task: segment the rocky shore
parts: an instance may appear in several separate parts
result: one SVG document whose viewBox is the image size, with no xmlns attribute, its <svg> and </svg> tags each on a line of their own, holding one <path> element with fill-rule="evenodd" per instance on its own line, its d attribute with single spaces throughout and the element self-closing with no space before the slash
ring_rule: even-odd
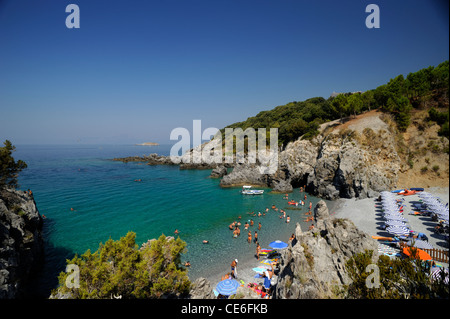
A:
<svg viewBox="0 0 450 319">
<path fill-rule="evenodd" d="M 342 293 L 344 286 L 351 283 L 345 265 L 348 259 L 357 254 L 369 250 L 373 251 L 373 261 L 376 262 L 378 255 L 378 244 L 370 235 L 361 231 L 349 219 L 340 219 L 330 216 L 328 208 L 324 201 L 320 201 L 314 209 L 314 218 L 317 226 L 313 229 L 303 231 L 298 223 L 295 232 L 296 237 L 287 248 L 281 251 L 280 268 L 275 279 L 275 284 L 273 288 L 273 299 L 312 299 L 343 298 L 346 296 Z M 217 283 L 204 278 L 198 278 L 193 284 L 190 297 L 197 299 L 213 299 L 216 297 L 211 292 Z M 260 299 L 260 296 L 244 286 L 238 288 L 236 298 L 251 299 Z M 255 281 L 251 265 L 246 268 L 239 268 L 239 278 L 247 283 Z"/>
<path fill-rule="evenodd" d="M 10 299 L 27 297 L 27 283 L 31 279 L 32 275 L 38 268 L 42 262 L 44 245 L 41 232 L 43 221 L 37 209 L 33 196 L 26 192 L 10 189 L 0 190 L 0 295 L 0 299 Z"/>
<path fill-rule="evenodd" d="M 341 198 L 361 198 L 375 197 L 380 191 L 396 188 L 402 167 L 402 162 L 396 150 L 395 132 L 391 132 L 389 126 L 380 119 L 380 114 L 374 113 L 351 125 L 332 122 L 323 124 L 318 135 L 310 139 L 299 138 L 295 141 L 288 143 L 284 149 L 278 152 L 278 168 L 274 174 L 262 174 L 259 162 L 251 163 L 246 160 L 242 163 L 225 163 L 223 159 L 221 163 L 207 163 L 201 160 L 193 161 L 195 152 L 205 149 L 212 149 L 217 146 L 214 140 L 203 144 L 193 149 L 173 161 L 171 157 L 154 154 L 141 157 L 131 157 L 116 159 L 125 162 L 136 161 L 145 162 L 149 165 L 179 165 L 180 169 L 213 169 L 210 177 L 221 178 L 220 187 L 238 187 L 244 185 L 250 185 L 271 188 L 274 192 L 287 193 L 298 187 L 305 186 L 307 192 L 315 196 L 330 200 Z M 228 167 L 233 169 L 228 173 Z"/>
<path fill-rule="evenodd" d="M 331 217 L 325 202 L 319 201 L 314 210 L 314 218 L 317 226 L 313 230 L 303 231 L 298 224 L 296 228 L 296 238 L 287 249 L 282 252 L 280 272 L 277 284 L 274 293 L 275 298 L 313 299 L 334 298 L 340 298 L 339 292 L 347 285 L 351 283 L 345 265 L 348 259 L 357 254 L 369 250 L 373 251 L 374 263 L 378 257 L 378 243 L 369 235 L 361 231 L 349 219 L 339 219 Z"/>
</svg>

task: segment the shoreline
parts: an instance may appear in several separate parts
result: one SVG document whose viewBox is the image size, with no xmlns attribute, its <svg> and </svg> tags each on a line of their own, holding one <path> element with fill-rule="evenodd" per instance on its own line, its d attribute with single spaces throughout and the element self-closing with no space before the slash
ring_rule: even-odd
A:
<svg viewBox="0 0 450 319">
<path fill-rule="evenodd" d="M 342 198 L 331 201 L 325 201 L 332 218 L 345 218 L 351 220 L 357 228 L 371 236 L 387 233 L 379 228 L 380 222 L 377 218 L 375 206 L 377 198 L 373 198 L 357 199 L 353 198 L 349 199 Z M 260 257 L 259 261 L 254 257 L 254 253 L 249 254 L 245 258 L 240 257 L 237 267 L 237 281 L 244 280 L 245 286 L 251 282 L 260 284 L 264 281 L 260 278 L 253 278 L 257 274 L 252 268 L 264 266 L 269 267 L 260 263 L 264 258 Z M 448 249 L 441 246 L 443 240 L 434 236 L 429 227 L 427 228 L 426 222 L 413 215 L 407 215 L 408 211 L 404 210 L 410 225 L 413 230 L 425 233 L 429 239 L 429 241 L 435 248 L 442 249 Z M 232 258 L 227 263 L 218 263 L 203 275 L 195 276 L 195 278 L 190 278 L 192 282 L 201 277 L 206 278 L 210 283 L 212 289 L 215 289 L 216 285 L 221 281 L 221 277 L 230 271 L 230 265 Z M 449 201 L 449 187 L 431 187 L 424 190 L 439 197 L 445 202 Z M 406 207 L 409 207 L 409 201 L 419 200 L 418 194 L 405 198 Z M 281 239 L 287 243 L 287 239 L 283 238 L 283 234 L 273 234 L 271 240 Z M 305 226 L 300 223 L 302 231 L 306 231 Z M 447 266 L 446 263 L 438 262 Z"/>
<path fill-rule="evenodd" d="M 258 261 L 255 256 L 256 252 L 256 244 L 252 243 L 250 251 L 243 252 L 239 252 L 237 268 L 237 282 L 243 280 L 245 283 L 244 288 L 249 283 L 263 284 L 263 278 L 254 278 L 257 273 L 252 269 L 258 267 L 271 269 L 271 266 L 260 263 L 267 258 L 261 256 Z M 188 271 L 188 275 L 192 283 L 199 278 L 204 278 L 209 281 L 212 289 L 215 289 L 216 285 L 220 282 L 222 277 L 231 271 L 231 262 L 236 257 L 230 256 L 231 257 L 224 262 L 223 260 L 217 260 L 213 266 L 209 268 L 207 272 L 202 272 L 191 277 Z M 282 230 L 272 234 L 260 242 L 261 248 L 269 248 L 268 243 L 276 240 L 280 240 L 288 243 L 289 238 L 295 230 L 296 224 L 298 223 L 303 231 L 307 231 L 307 226 L 309 223 L 291 221 L 291 223 L 294 227 L 294 231 Z M 324 200 L 330 209 L 330 213 L 335 212 L 341 203 L 340 199 L 331 201 L 329 200 Z M 245 236 L 244 232 L 240 237 Z M 302 215 L 306 211 L 301 211 Z M 315 205 L 313 207 L 314 210 Z"/>
<path fill-rule="evenodd" d="M 334 217 L 339 218 L 345 218 L 351 220 L 357 228 L 371 236 L 385 236 L 392 237 L 392 235 L 380 228 L 384 223 L 379 209 L 375 206 L 377 198 L 368 198 L 364 199 L 342 199 L 337 208 Z M 446 248 L 444 238 L 434 232 L 434 228 L 438 223 L 431 220 L 431 217 L 427 216 L 410 215 L 409 213 L 415 211 L 412 206 L 413 203 L 419 201 L 420 197 L 416 194 L 404 197 L 398 194 L 398 199 L 404 198 L 404 211 L 403 215 L 406 220 L 407 224 L 411 230 L 422 233 L 426 235 L 430 244 L 436 249 L 445 250 L 449 251 L 448 245 Z M 431 187 L 424 190 L 440 198 L 445 203 L 449 203 L 449 187 Z"/>
</svg>

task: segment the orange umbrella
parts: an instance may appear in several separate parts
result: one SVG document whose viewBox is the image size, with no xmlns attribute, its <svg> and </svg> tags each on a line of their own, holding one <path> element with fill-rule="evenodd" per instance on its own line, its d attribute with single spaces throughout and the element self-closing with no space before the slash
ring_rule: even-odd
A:
<svg viewBox="0 0 450 319">
<path fill-rule="evenodd" d="M 417 248 L 411 247 L 406 247 L 404 248 L 403 249 L 403 253 L 408 256 L 414 258 L 418 258 L 422 260 L 432 260 L 431 256 L 426 252 L 423 250 Z"/>
</svg>

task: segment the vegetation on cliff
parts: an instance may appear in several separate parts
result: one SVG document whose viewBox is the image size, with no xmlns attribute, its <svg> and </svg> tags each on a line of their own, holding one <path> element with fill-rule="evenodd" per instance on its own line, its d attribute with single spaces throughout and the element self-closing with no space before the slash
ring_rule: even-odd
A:
<svg viewBox="0 0 450 319">
<path fill-rule="evenodd" d="M 309 138 L 318 134 L 319 124 L 332 120 L 341 119 L 348 116 L 353 116 L 376 108 L 393 115 L 399 130 L 404 132 L 411 123 L 411 112 L 415 109 L 429 109 L 431 104 L 436 105 L 435 111 L 430 111 L 430 119 L 437 122 L 441 127 L 440 134 L 449 138 L 448 121 L 449 61 L 445 61 L 436 67 L 431 66 L 409 74 L 405 77 L 401 74 L 385 84 L 367 92 L 343 93 L 328 98 L 318 97 L 311 98 L 301 102 L 294 101 L 285 105 L 278 106 L 271 110 L 261 112 L 247 120 L 229 125 L 228 128 L 240 128 L 244 130 L 248 128 L 279 128 L 279 144 L 284 145 L 301 137 Z"/>
<path fill-rule="evenodd" d="M 59 288 L 51 294 L 54 296 L 64 296 L 77 299 L 98 299 L 121 298 L 125 299 L 173 297 L 189 293 L 190 282 L 187 276 L 187 272 L 180 264 L 181 253 L 185 250 L 186 243 L 180 239 L 176 239 L 162 235 L 156 240 L 152 240 L 146 243 L 139 249 L 135 242 L 136 233 L 130 232 L 125 236 L 116 241 L 110 239 L 104 244 L 100 244 L 98 250 L 93 253 L 89 250 L 80 256 L 76 255 L 72 260 L 67 260 L 67 265 L 77 265 L 79 270 L 79 287 L 66 283 L 66 281 L 71 282 L 71 272 L 61 272 L 59 276 Z"/>
<path fill-rule="evenodd" d="M 366 299 L 401 299 L 405 298 L 412 299 L 449 298 L 449 287 L 442 278 L 431 280 L 426 263 L 419 259 L 411 258 L 402 259 L 400 258 L 390 258 L 386 256 L 380 256 L 376 264 L 379 273 L 379 285 L 375 286 L 375 279 L 368 277 L 374 275 L 374 268 L 367 268 L 372 262 L 372 251 L 367 251 L 355 255 L 347 261 L 346 266 L 349 275 L 352 280 L 351 284 L 346 286 L 347 298 Z M 373 287 L 368 285 L 367 282 L 373 283 Z"/>
<path fill-rule="evenodd" d="M 27 167 L 27 164 L 21 160 L 15 161 L 12 154 L 15 150 L 15 148 L 9 140 L 4 141 L 4 147 L 0 147 L 0 189 L 4 188 L 5 186 L 16 187 L 18 186 L 17 177 L 18 177 L 18 173 Z"/>
</svg>

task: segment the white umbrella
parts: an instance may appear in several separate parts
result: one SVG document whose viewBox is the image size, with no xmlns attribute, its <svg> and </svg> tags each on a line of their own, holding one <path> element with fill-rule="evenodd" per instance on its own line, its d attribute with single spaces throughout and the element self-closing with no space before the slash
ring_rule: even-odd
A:
<svg viewBox="0 0 450 319">
<path fill-rule="evenodd" d="M 408 246 L 415 247 L 421 249 L 433 249 L 433 246 L 429 243 L 425 241 L 417 239 L 410 239 L 407 243 Z"/>
<path fill-rule="evenodd" d="M 407 226 L 404 222 L 400 221 L 392 220 L 387 220 L 385 224 L 389 226 L 400 227 L 406 228 Z"/>
<path fill-rule="evenodd" d="M 406 220 L 401 216 L 391 215 L 386 215 L 383 217 L 387 220 L 391 220 L 402 221 Z"/>
<path fill-rule="evenodd" d="M 389 226 L 386 230 L 388 233 L 396 235 L 405 235 L 409 234 L 409 230 L 405 227 Z"/>
<path fill-rule="evenodd" d="M 443 283 L 448 285 L 449 283 L 449 272 L 448 268 L 435 267 L 437 268 L 433 269 L 430 275 L 430 276 L 433 281 L 438 281 L 442 279 L 443 279 Z"/>
</svg>

